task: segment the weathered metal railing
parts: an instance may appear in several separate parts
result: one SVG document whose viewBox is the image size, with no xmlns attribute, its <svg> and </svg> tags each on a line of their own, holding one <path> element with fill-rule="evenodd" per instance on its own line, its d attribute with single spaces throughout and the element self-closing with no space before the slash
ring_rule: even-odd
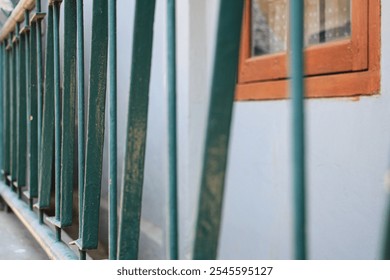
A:
<svg viewBox="0 0 390 280">
<path fill-rule="evenodd" d="M 81 260 L 86 258 L 86 251 L 97 249 L 103 156 L 105 103 L 107 83 L 109 78 L 110 179 L 109 184 L 109 259 L 137 259 L 139 238 L 148 109 L 150 76 L 152 57 L 155 0 L 136 0 L 135 11 L 132 62 L 125 159 L 124 180 L 121 197 L 120 222 L 117 221 L 117 153 L 116 0 L 93 0 L 91 61 L 89 85 L 87 127 L 84 123 L 84 59 L 83 0 L 49 1 L 47 15 L 42 13 L 40 0 L 21 0 L 2 30 L 0 36 L 1 82 L 0 107 L 2 111 L 0 125 L 0 165 L 5 183 L 0 183 L 0 194 L 27 226 L 51 257 L 73 259 L 77 256 L 62 240 L 61 231 L 72 224 L 74 174 L 76 170 L 74 164 L 76 118 L 77 128 L 79 233 L 78 239 L 72 243 L 78 246 Z M 244 0 L 225 0 L 220 2 L 220 7 L 208 122 L 194 250 L 193 255 L 194 259 L 216 259 L 217 253 L 232 111 L 235 91 L 243 6 Z M 296 259 L 306 259 L 305 220 L 303 78 L 303 0 L 294 0 L 291 5 L 291 25 L 292 31 L 291 48 L 294 148 L 295 229 Z M 178 217 L 177 198 L 176 137 L 175 0 L 167 0 L 168 67 L 169 141 L 169 227 L 170 257 L 178 260 Z M 52 180 L 55 186 L 55 215 L 45 219 L 56 228 L 55 235 L 44 222 L 44 210 L 50 207 Z M 61 6 L 64 10 L 64 58 L 60 59 L 60 23 L 59 18 Z M 40 22 L 46 18 L 46 48 L 43 54 Z M 29 200 L 29 208 L 22 200 L 22 190 L 26 186 L 28 191 L 24 193 Z M 45 54 L 45 68 L 41 63 Z M 32 209 L 35 202 L 37 213 Z"/>
<path fill-rule="evenodd" d="M 77 245 L 81 259 L 85 259 L 87 250 L 97 249 L 98 243 L 99 217 L 103 153 L 106 86 L 109 77 L 110 132 L 109 259 L 134 259 L 138 258 L 138 248 L 146 137 L 148 106 L 148 96 L 152 55 L 155 0 L 136 2 L 132 65 L 125 162 L 125 172 L 119 230 L 117 220 L 117 155 L 116 64 L 116 0 L 97 0 L 93 2 L 92 36 L 87 125 L 84 125 L 84 61 L 83 0 L 49 1 L 46 15 L 41 12 L 41 1 L 21 0 L 1 30 L 1 105 L 3 112 L 1 122 L 1 168 L 5 181 L 0 188 L 1 195 L 11 207 L 26 223 L 37 225 L 29 228 L 39 240 L 60 245 L 65 254 L 52 253 L 58 246 L 44 246 L 52 257 L 74 258 L 73 252 L 62 240 L 61 231 L 72 224 L 74 173 L 76 108 L 78 104 L 77 116 L 78 134 L 79 238 L 71 244 Z M 60 59 L 60 8 L 64 8 L 64 58 Z M 42 67 L 42 52 L 41 21 L 46 17 L 46 32 L 45 67 Z M 50 207 L 52 184 L 54 180 L 55 216 L 44 219 L 44 210 Z M 29 200 L 29 213 L 24 210 L 21 191 L 26 185 L 28 190 L 24 194 Z M 55 235 L 51 234 L 46 222 L 55 226 Z M 174 16 L 174 6 L 171 6 L 171 21 Z M 177 228 L 177 220 L 173 220 L 172 228 Z M 174 81 L 174 71 L 171 75 L 171 86 Z M 171 256 L 177 259 L 177 252 Z M 107 63 L 110 70 L 107 76 Z M 172 191 L 176 193 L 175 184 Z"/>
</svg>

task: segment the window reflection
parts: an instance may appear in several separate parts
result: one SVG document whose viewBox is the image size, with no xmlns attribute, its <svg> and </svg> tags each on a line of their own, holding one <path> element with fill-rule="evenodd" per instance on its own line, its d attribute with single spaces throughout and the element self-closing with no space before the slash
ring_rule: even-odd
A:
<svg viewBox="0 0 390 280">
<path fill-rule="evenodd" d="M 256 56 L 286 51 L 287 50 L 288 30 L 288 6 L 290 1 L 286 0 L 251 0 L 251 39 L 252 55 Z M 351 7 L 350 0 L 305 0 L 305 46 L 313 45 L 348 38 L 351 34 Z"/>
</svg>

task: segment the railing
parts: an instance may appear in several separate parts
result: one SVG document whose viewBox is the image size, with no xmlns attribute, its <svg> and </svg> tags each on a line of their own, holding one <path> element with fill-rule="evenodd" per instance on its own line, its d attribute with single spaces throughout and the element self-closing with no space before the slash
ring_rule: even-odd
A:
<svg viewBox="0 0 390 280">
<path fill-rule="evenodd" d="M 124 178 L 121 196 L 120 218 L 118 224 L 117 201 L 117 129 L 116 16 L 116 0 L 93 0 L 92 38 L 87 123 L 85 127 L 83 0 L 50 1 L 47 15 L 41 12 L 41 2 L 32 0 L 20 1 L 1 31 L 0 106 L 2 110 L 0 125 L 0 165 L 4 181 L 0 186 L 0 194 L 24 223 L 52 258 L 77 259 L 72 249 L 62 241 L 61 230 L 73 224 L 73 186 L 77 183 L 79 187 L 78 199 L 79 237 L 71 243 L 77 246 L 81 259 L 86 259 L 86 251 L 97 249 L 102 172 L 107 80 L 109 79 L 109 140 L 110 148 L 109 167 L 110 171 L 109 192 L 109 259 L 137 259 L 140 230 L 140 223 L 148 110 L 150 73 L 152 61 L 153 31 L 155 0 L 137 0 L 135 10 L 129 107 L 128 112 Z M 193 259 L 215 259 L 217 254 L 230 130 L 236 79 L 243 6 L 244 0 L 222 0 L 220 6 L 208 122 Z M 292 0 L 290 5 L 291 47 L 291 81 L 293 140 L 295 259 L 306 259 L 305 168 L 303 59 L 303 0 Z M 169 244 L 171 259 L 178 259 L 178 229 L 176 139 L 176 99 L 175 0 L 167 0 L 169 122 Z M 60 65 L 59 15 L 61 6 L 64 10 L 64 66 Z M 55 216 L 44 219 L 44 210 L 49 208 L 53 180 L 55 187 Z M 46 47 L 43 53 L 41 37 L 42 20 L 46 20 Z M 76 122 L 77 126 L 77 150 L 74 145 Z M 55 225 L 55 234 L 45 223 Z M 74 167 L 76 149 L 79 163 Z M 22 200 L 27 196 L 29 205 Z M 45 67 L 41 62 L 45 54 Z M 73 179 L 77 172 L 78 182 Z"/>
<path fill-rule="evenodd" d="M 86 259 L 86 251 L 96 249 L 98 245 L 99 218 L 105 124 L 106 89 L 109 78 L 110 153 L 109 164 L 110 171 L 109 194 L 109 259 L 137 259 L 139 238 L 149 94 L 149 87 L 152 56 L 155 0 L 136 0 L 133 41 L 133 47 L 124 177 L 122 190 L 119 227 L 117 220 L 117 157 L 116 58 L 116 1 L 97 0 L 93 2 L 91 56 L 87 117 L 87 126 L 85 122 L 83 0 L 51 0 L 48 4 L 47 15 L 41 12 L 41 1 L 21 0 L 1 30 L 1 61 L 2 65 L 0 105 L 4 113 L 1 120 L 1 168 L 5 184 L 0 184 L 0 194 L 52 258 L 76 258 L 75 254 L 62 240 L 63 229 L 73 224 L 73 200 L 74 174 L 78 173 L 79 238 L 71 243 L 79 249 L 81 259 Z M 171 222 L 171 258 L 178 259 L 176 180 L 175 75 L 175 2 L 169 0 L 169 68 L 171 136 L 170 144 L 171 186 L 170 214 Z M 64 46 L 63 59 L 60 58 L 60 8 L 64 8 Z M 55 212 L 53 217 L 45 217 L 44 210 L 49 208 L 53 180 L 54 182 Z M 78 165 L 74 167 L 76 115 L 78 131 Z M 41 26 L 46 19 L 46 52 L 42 51 Z M 48 228 L 47 223 L 55 227 L 55 234 Z M 28 198 L 29 207 L 23 201 L 24 196 Z M 45 55 L 45 67 L 42 66 L 42 55 Z"/>
<path fill-rule="evenodd" d="M 80 249 L 80 258 L 85 259 L 87 250 L 97 249 L 98 243 L 99 209 L 102 166 L 106 85 L 108 75 L 110 80 L 110 184 L 109 259 L 137 259 L 138 253 L 147 118 L 155 1 L 136 1 L 132 65 L 125 162 L 125 171 L 119 228 L 117 230 L 117 182 L 116 165 L 117 159 L 116 138 L 116 1 L 95 0 L 93 6 L 92 41 L 88 109 L 88 123 L 84 140 L 84 76 L 82 0 L 65 0 L 64 5 L 64 80 L 60 81 L 59 20 L 61 1 L 50 1 L 47 18 L 47 29 L 46 66 L 42 68 L 41 23 L 45 15 L 41 11 L 41 1 L 36 1 L 35 13 L 29 23 L 29 11 L 32 6 L 23 6 L 23 0 L 18 6 L 18 15 L 10 18 L 17 21 L 3 29 L 2 40 L 4 99 L 5 144 L 3 151 L 2 169 L 10 188 L 2 187 L 2 193 L 9 203 L 17 200 L 10 194 L 11 190 L 18 193 L 18 198 L 22 198 L 22 188 L 29 182 L 27 195 L 31 211 L 35 198 L 37 201 L 39 228 L 45 228 L 42 210 L 50 206 L 51 175 L 54 168 L 55 196 L 55 216 L 45 219 L 56 227 L 56 237 L 46 234 L 43 239 L 49 239 L 56 244 L 62 244 L 61 237 L 62 228 L 72 225 L 73 167 L 76 94 L 78 100 L 79 210 L 79 238 L 73 243 Z M 194 252 L 194 259 L 216 259 L 233 101 L 234 97 L 243 6 L 244 1 L 221 1 L 216 48 L 215 56 L 208 124 Z M 170 252 L 172 260 L 178 258 L 176 167 L 175 26 L 175 1 L 169 0 L 168 5 L 169 116 L 170 182 Z M 297 60 L 293 62 L 295 73 L 293 80 L 295 117 L 294 124 L 300 125 L 296 135 L 296 160 L 301 163 L 296 166 L 297 211 L 297 230 L 298 258 L 305 258 L 304 234 L 303 155 L 302 57 L 301 31 L 297 41 L 291 41 Z M 303 6 L 293 6 L 298 19 L 302 17 Z M 302 30 L 301 21 L 294 21 L 296 30 Z M 26 173 L 25 158 L 29 159 L 29 172 Z M 23 104 L 27 98 L 27 115 Z M 73 258 L 72 252 L 61 247 Z M 109 72 L 107 76 L 107 60 L 109 60 Z M 29 153 L 26 158 L 26 141 Z M 21 202 L 17 201 L 18 207 L 23 208 Z M 24 13 L 19 12 L 24 7 Z"/>
</svg>

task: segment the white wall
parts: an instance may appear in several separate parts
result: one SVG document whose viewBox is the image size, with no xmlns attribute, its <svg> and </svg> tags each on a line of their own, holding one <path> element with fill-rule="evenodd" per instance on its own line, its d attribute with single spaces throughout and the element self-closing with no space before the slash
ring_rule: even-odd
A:
<svg viewBox="0 0 390 280">
<path fill-rule="evenodd" d="M 360 98 L 357 102 L 347 98 L 313 99 L 306 101 L 307 116 L 308 204 L 308 215 L 309 257 L 313 259 L 373 259 L 380 258 L 387 198 L 384 186 L 384 176 L 389 168 L 390 142 L 390 83 L 385 77 L 390 74 L 389 62 L 390 36 L 387 29 L 389 19 L 382 17 L 382 87 L 380 95 Z M 219 255 L 221 259 L 292 259 L 292 242 L 291 143 L 290 100 L 277 101 L 235 102 L 225 197 Z M 218 1 L 187 0 L 183 6 L 190 10 L 188 20 L 190 26 L 179 29 L 179 67 L 188 71 L 180 71 L 179 76 L 186 80 L 179 87 L 181 101 L 179 107 L 180 139 L 180 160 L 187 163 L 189 170 L 188 179 L 181 179 L 180 192 L 188 195 L 182 200 L 184 205 L 193 209 L 198 205 L 196 192 L 199 185 L 199 172 L 205 128 L 205 115 L 207 111 L 208 91 L 202 92 L 208 88 L 209 74 L 204 78 L 212 62 L 212 55 L 207 55 L 206 63 L 196 52 L 213 53 L 216 10 Z M 182 257 L 190 257 L 193 228 L 195 223 L 194 210 L 188 210 L 189 215 L 182 220 Z M 390 10 L 390 3 L 383 1 L 382 14 Z M 177 19 L 183 21 L 188 17 L 185 13 Z"/>
<path fill-rule="evenodd" d="M 389 80 L 385 77 L 390 74 L 389 63 L 390 36 L 387 29 L 389 23 L 387 17 L 382 17 L 382 87 L 380 95 L 362 98 L 356 102 L 349 98 L 315 99 L 306 101 L 307 116 L 308 216 L 309 256 L 313 259 L 374 259 L 380 257 L 387 195 L 384 188 L 384 176 L 389 167 L 390 143 L 390 103 Z M 221 241 L 219 254 L 220 258 L 283 259 L 292 257 L 292 215 L 290 139 L 291 139 L 290 102 L 286 100 L 265 102 L 236 102 L 232 133 Z M 382 1 L 382 15 L 390 10 L 390 2 Z"/>
</svg>

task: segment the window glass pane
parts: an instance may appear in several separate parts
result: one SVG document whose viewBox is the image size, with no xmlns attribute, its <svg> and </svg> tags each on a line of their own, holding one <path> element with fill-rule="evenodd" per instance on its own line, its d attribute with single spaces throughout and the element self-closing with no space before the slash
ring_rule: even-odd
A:
<svg viewBox="0 0 390 280">
<path fill-rule="evenodd" d="M 288 29 L 288 10 L 289 0 L 252 0 L 251 9 L 251 47 L 253 56 L 282 52 L 287 50 Z M 342 39 L 349 38 L 351 34 L 351 7 L 350 0 L 305 0 L 305 46 L 307 46 L 329 42 Z"/>
</svg>

